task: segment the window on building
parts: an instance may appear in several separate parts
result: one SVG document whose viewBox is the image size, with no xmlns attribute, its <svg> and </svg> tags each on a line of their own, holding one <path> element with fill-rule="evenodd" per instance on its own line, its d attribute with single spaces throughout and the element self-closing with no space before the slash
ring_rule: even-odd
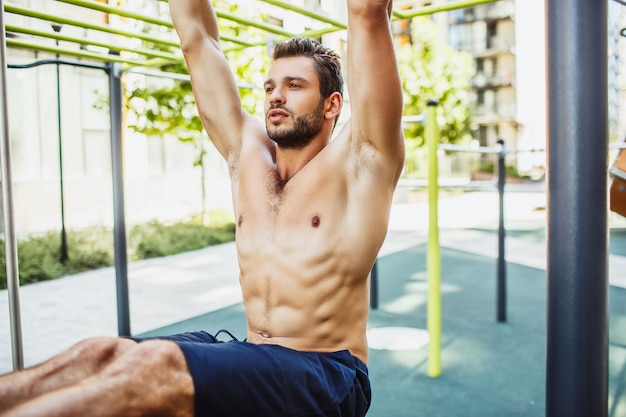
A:
<svg viewBox="0 0 626 417">
<path fill-rule="evenodd" d="M 497 26 L 496 22 L 491 21 L 486 24 L 486 48 L 488 49 L 497 48 Z"/>
<path fill-rule="evenodd" d="M 484 38 L 485 40 L 485 26 L 484 22 L 475 22 L 471 23 L 465 23 L 451 26 L 449 32 L 449 42 L 455 49 L 470 53 L 474 53 L 482 51 L 485 49 Z"/>
<path fill-rule="evenodd" d="M 476 72 L 479 73 L 483 73 L 484 71 L 484 62 L 483 58 L 478 58 L 475 60 Z"/>
</svg>

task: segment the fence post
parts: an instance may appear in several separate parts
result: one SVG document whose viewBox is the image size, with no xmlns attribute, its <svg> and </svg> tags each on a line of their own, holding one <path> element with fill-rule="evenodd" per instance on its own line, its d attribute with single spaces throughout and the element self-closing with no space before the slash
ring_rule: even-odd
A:
<svg viewBox="0 0 626 417">
<path fill-rule="evenodd" d="M 379 304 L 378 299 L 378 259 L 376 259 L 372 268 L 370 275 L 370 307 L 373 309 L 377 309 Z"/>
<path fill-rule="evenodd" d="M 503 139 L 498 139 L 499 152 L 498 153 L 498 184 L 497 184 L 499 200 L 499 215 L 498 238 L 497 282 L 497 322 L 506 322 L 507 318 L 507 293 L 505 249 L 504 205 L 504 190 L 506 178 L 506 174 L 505 159 L 506 153 Z"/>
<path fill-rule="evenodd" d="M 15 371 L 24 368 L 22 337 L 20 304 L 19 299 L 19 270 L 18 265 L 17 242 L 14 225 L 13 185 L 12 172 L 11 149 L 8 120 L 7 72 L 4 4 L 3 0 L 0 0 L 0 26 L 1 31 L 0 38 L 0 60 L 2 75 L 0 82 L 2 123 L 2 135 L 0 142 L 2 193 L 3 220 L 6 258 L 6 273 L 9 302 L 10 326 L 11 334 L 13 367 Z"/>
<path fill-rule="evenodd" d="M 124 190 L 124 147 L 122 135 L 122 100 L 121 63 L 107 63 L 107 69 L 109 77 L 112 160 L 113 180 L 114 226 L 114 243 L 118 323 L 118 336 L 131 336 L 128 277 L 127 243 L 126 236 Z"/>
</svg>

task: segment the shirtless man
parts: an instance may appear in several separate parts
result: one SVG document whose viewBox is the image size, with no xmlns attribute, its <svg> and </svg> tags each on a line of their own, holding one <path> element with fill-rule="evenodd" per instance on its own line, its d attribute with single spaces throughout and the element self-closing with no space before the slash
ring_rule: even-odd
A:
<svg viewBox="0 0 626 417">
<path fill-rule="evenodd" d="M 392 195 L 403 165 L 404 151 L 401 123 L 402 96 L 390 28 L 391 0 L 348 0 L 348 40 L 347 75 L 350 92 L 351 117 L 331 141 L 331 137 L 343 103 L 341 74 L 337 54 L 307 39 L 295 39 L 277 44 L 265 84 L 265 123 L 243 112 L 235 80 L 220 49 L 216 16 L 209 0 L 170 0 L 170 10 L 192 78 L 193 89 L 204 127 L 229 166 L 237 227 L 236 240 L 248 329 L 246 342 L 217 343 L 209 333 L 195 332 L 154 340 L 103 338 L 85 340 L 40 366 L 0 378 L 0 410 L 4 416 L 247 416 L 363 416 L 369 407 L 370 389 L 366 366 L 368 353 L 366 330 L 369 299 L 368 275 L 386 234 Z"/>
</svg>

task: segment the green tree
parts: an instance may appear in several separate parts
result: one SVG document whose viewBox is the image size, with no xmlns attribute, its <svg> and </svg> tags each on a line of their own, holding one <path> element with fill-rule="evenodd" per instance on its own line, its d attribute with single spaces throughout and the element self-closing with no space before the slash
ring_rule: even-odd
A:
<svg viewBox="0 0 626 417">
<path fill-rule="evenodd" d="M 427 17 L 414 18 L 411 24 L 411 43 L 399 47 L 397 51 L 399 69 L 404 93 L 405 115 L 423 115 L 429 99 L 438 101 L 437 116 L 441 131 L 441 143 L 459 143 L 470 139 L 471 108 L 470 103 L 471 79 L 474 73 L 472 58 L 468 54 L 455 50 L 439 39 L 435 23 Z M 406 126 L 405 134 L 407 141 L 407 163 L 410 171 L 412 162 L 410 155 L 425 144 L 424 125 L 420 123 L 411 123 Z"/>
</svg>

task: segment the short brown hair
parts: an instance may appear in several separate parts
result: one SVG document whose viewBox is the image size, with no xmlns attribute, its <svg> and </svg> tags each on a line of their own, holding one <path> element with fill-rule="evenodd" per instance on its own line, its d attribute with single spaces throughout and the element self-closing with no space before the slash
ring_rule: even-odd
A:
<svg viewBox="0 0 626 417">
<path fill-rule="evenodd" d="M 299 56 L 305 56 L 313 59 L 315 68 L 319 78 L 320 86 L 320 92 L 323 98 L 329 97 L 332 93 L 337 92 L 343 96 L 343 77 L 341 71 L 341 60 L 338 54 L 331 49 L 322 45 L 313 39 L 301 37 L 295 37 L 288 40 L 279 42 L 275 45 L 272 58 L 275 61 L 281 58 L 285 58 Z"/>
</svg>

